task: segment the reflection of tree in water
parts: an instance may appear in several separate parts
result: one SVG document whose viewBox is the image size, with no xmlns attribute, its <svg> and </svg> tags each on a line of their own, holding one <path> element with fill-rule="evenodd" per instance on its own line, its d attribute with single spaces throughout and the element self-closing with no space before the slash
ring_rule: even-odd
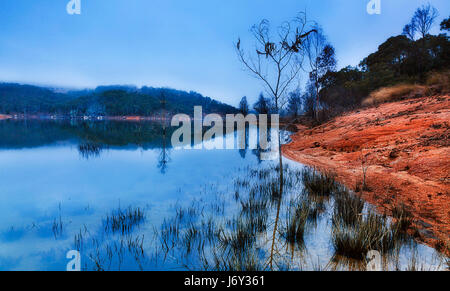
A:
<svg viewBox="0 0 450 291">
<path fill-rule="evenodd" d="M 346 232 L 344 239 L 356 244 L 354 234 L 360 233 L 359 226 L 363 224 L 371 210 L 365 207 L 354 207 L 355 202 L 363 203 L 358 196 L 353 196 L 333 180 L 332 176 L 321 174 L 311 169 L 296 169 L 284 164 L 282 181 L 280 181 L 279 164 L 268 167 L 241 168 L 234 179 L 232 188 L 222 192 L 218 186 L 205 187 L 203 194 L 189 204 L 174 205 L 173 213 L 152 228 L 145 226 L 148 208 L 132 207 L 115 209 L 104 219 L 100 233 L 90 231 L 84 226 L 75 237 L 75 248 L 81 251 L 85 261 L 90 262 L 83 268 L 99 270 L 119 269 L 134 270 L 175 269 L 198 270 L 239 271 L 288 270 L 365 270 L 366 263 L 363 252 L 360 259 L 338 254 L 339 249 L 334 249 L 334 254 L 328 251 L 333 250 L 336 233 L 335 226 Z M 408 247 L 414 242 L 399 240 L 396 249 L 378 249 L 386 262 L 383 266 L 384 271 L 407 266 L 402 263 L 398 254 L 403 253 L 402 247 L 406 246 L 404 258 L 410 260 Z M 391 227 L 381 215 L 369 214 L 378 217 L 383 224 L 377 225 L 377 229 Z M 323 254 L 323 247 L 319 244 L 324 239 L 328 240 L 327 252 Z M 337 218 L 355 218 L 338 224 Z M 348 229 L 348 222 L 357 223 L 357 227 Z M 377 237 L 375 242 L 384 242 L 384 236 Z M 324 260 L 318 261 L 318 255 L 325 255 Z M 315 232 L 319 232 L 320 237 L 315 237 Z M 280 194 L 280 183 L 284 188 Z M 377 245 L 370 243 L 371 248 Z"/>
<path fill-rule="evenodd" d="M 78 150 L 81 157 L 87 160 L 92 158 L 96 158 L 100 156 L 101 152 L 105 149 L 105 146 L 101 144 L 89 142 L 83 142 L 78 145 Z"/>
<path fill-rule="evenodd" d="M 98 144 L 119 149 L 124 148 L 128 149 L 132 148 L 141 147 L 145 150 L 150 149 L 156 149 L 162 147 L 161 132 L 162 125 L 160 121 L 142 121 L 138 122 L 128 121 L 108 121 L 52 120 L 28 120 L 26 123 L 18 120 L 9 120 L 0 123 L 0 148 L 9 148 L 38 147 L 63 142 L 71 143 L 75 140 L 80 140 L 84 143 L 89 143 Z M 176 128 L 172 127 L 166 128 L 168 138 L 174 132 Z M 166 144 L 169 148 L 172 145 Z"/>
<path fill-rule="evenodd" d="M 167 170 L 169 162 L 171 161 L 170 156 L 170 150 L 167 145 L 167 131 L 165 126 L 163 126 L 162 135 L 162 145 L 158 159 L 158 164 L 157 166 L 162 174 L 165 174 Z"/>
<path fill-rule="evenodd" d="M 256 156 L 259 165 L 260 163 L 261 165 L 262 161 L 261 157 L 263 153 L 268 153 L 273 150 L 269 147 L 268 149 L 262 149 L 260 145 L 261 145 L 261 139 L 263 139 L 263 138 L 267 140 L 267 144 L 272 145 L 273 143 L 272 139 L 272 135 L 268 133 L 269 134 L 267 134 L 263 136 L 262 135 L 260 132 L 259 126 L 257 129 L 257 148 L 252 150 L 252 154 Z M 269 133 L 270 131 L 271 130 L 269 127 Z"/>
<path fill-rule="evenodd" d="M 242 159 L 245 159 L 247 151 L 249 148 L 249 125 L 246 125 L 245 130 L 245 141 L 244 143 L 245 145 L 244 149 L 239 149 L 239 153 Z"/>
<path fill-rule="evenodd" d="M 247 151 L 247 148 L 243 149 L 241 149 L 240 148 L 239 153 L 242 159 L 245 159 Z"/>
<path fill-rule="evenodd" d="M 166 106 L 167 102 L 166 97 L 164 91 L 162 91 L 160 97 L 160 102 L 162 106 L 162 144 L 160 152 L 158 159 L 158 163 L 157 167 L 159 168 L 161 173 L 164 174 L 166 173 L 168 166 L 169 161 L 170 163 L 170 152 L 167 145 L 167 115 Z"/>
</svg>

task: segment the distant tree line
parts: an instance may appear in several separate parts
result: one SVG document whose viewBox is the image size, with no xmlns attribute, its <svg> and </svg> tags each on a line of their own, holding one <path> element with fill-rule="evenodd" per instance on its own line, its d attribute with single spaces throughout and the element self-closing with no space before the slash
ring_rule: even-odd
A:
<svg viewBox="0 0 450 291">
<path fill-rule="evenodd" d="M 202 106 L 205 113 L 217 113 L 221 114 L 232 113 L 238 111 L 233 107 L 192 91 L 188 92 L 165 88 L 143 87 L 139 89 L 131 86 L 104 86 L 91 90 L 70 91 L 61 94 L 50 89 L 35 86 L 4 83 L 0 86 L 0 113 L 9 114 L 56 114 L 78 116 L 123 116 L 128 115 L 151 116 L 166 113 L 170 115 L 178 113 L 193 114 L 193 106 Z"/>
</svg>

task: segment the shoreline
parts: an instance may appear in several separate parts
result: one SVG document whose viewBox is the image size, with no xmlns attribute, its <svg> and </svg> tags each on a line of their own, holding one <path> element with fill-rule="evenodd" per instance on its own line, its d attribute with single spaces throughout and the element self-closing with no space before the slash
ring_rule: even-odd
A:
<svg viewBox="0 0 450 291">
<path fill-rule="evenodd" d="M 13 114 L 13 115 L 0 114 L 0 120 L 5 120 L 9 119 L 16 120 L 44 120 L 65 121 L 69 120 L 84 121 L 170 121 L 172 117 L 146 116 L 77 116 L 75 117 L 59 115 L 27 115 L 29 116 Z"/>
<path fill-rule="evenodd" d="M 418 240 L 439 249 L 449 246 L 450 230 L 450 162 L 448 158 L 450 154 L 449 140 L 450 96 L 439 97 L 425 97 L 382 104 L 376 107 L 362 109 L 342 115 L 325 124 L 312 128 L 299 125 L 297 132 L 291 135 L 292 142 L 282 147 L 283 155 L 290 159 L 315 168 L 321 171 L 331 171 L 337 173 L 337 180 L 350 189 L 355 190 L 357 184 L 363 180 L 363 167 L 366 172 L 366 180 L 369 187 L 368 191 L 361 191 L 362 197 L 377 208 L 380 213 L 391 214 L 393 207 L 403 204 L 413 213 L 418 231 L 410 233 Z"/>
</svg>

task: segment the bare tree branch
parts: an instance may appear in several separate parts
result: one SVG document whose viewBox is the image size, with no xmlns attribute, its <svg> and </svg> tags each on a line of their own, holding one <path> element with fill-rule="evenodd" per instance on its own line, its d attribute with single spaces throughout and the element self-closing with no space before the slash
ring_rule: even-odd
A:
<svg viewBox="0 0 450 291">
<path fill-rule="evenodd" d="M 272 33 L 269 21 L 264 19 L 257 25 L 252 26 L 251 32 L 256 42 L 256 47 L 254 53 L 250 52 L 246 54 L 243 50 L 241 40 L 236 43 L 236 49 L 239 59 L 247 70 L 257 78 L 261 80 L 269 93 L 277 111 L 282 109 L 283 100 L 286 99 L 287 93 L 292 86 L 295 79 L 299 78 L 299 73 L 302 68 L 304 52 L 304 42 L 310 34 L 316 31 L 314 28 L 307 30 L 308 24 L 305 13 L 301 13 L 291 21 L 284 22 L 277 28 L 275 33 Z"/>
</svg>

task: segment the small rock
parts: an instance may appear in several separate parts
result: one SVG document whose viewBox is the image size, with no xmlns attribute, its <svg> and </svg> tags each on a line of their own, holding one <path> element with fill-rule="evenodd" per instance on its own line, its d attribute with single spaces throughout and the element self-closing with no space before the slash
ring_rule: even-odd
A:
<svg viewBox="0 0 450 291">
<path fill-rule="evenodd" d="M 397 149 L 395 149 L 391 151 L 389 155 L 389 158 L 392 159 L 396 159 L 399 155 L 399 150 Z"/>
</svg>

